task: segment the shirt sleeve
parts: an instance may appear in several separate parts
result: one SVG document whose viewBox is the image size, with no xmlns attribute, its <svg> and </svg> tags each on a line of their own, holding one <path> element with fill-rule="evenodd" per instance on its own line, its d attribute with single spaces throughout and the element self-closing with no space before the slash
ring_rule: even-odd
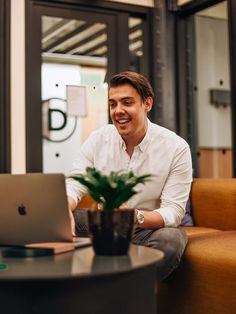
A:
<svg viewBox="0 0 236 314">
<path fill-rule="evenodd" d="M 94 165 L 94 149 L 96 142 L 96 134 L 94 133 L 90 135 L 90 136 L 84 143 L 82 146 L 77 158 L 76 159 L 73 163 L 72 165 L 72 169 L 69 176 L 73 175 L 85 173 L 86 168 L 89 167 L 93 167 Z M 67 178 L 66 181 L 66 187 L 67 195 L 73 198 L 76 203 L 77 204 L 81 199 L 86 192 L 86 188 L 77 181 L 71 178 Z"/>
<path fill-rule="evenodd" d="M 183 217 L 185 213 L 185 207 L 188 199 L 191 186 L 192 178 L 192 166 L 191 155 L 189 147 L 186 142 L 185 145 L 177 149 L 173 159 L 170 171 L 163 189 L 161 195 L 161 199 L 160 208 L 155 210 L 161 215 L 164 221 L 165 227 L 175 227 L 179 226 Z"/>
</svg>

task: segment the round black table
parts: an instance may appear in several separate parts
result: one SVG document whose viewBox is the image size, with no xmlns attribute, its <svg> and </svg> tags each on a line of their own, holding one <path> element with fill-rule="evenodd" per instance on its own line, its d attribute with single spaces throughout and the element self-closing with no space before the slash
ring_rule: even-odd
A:
<svg viewBox="0 0 236 314">
<path fill-rule="evenodd" d="M 75 314 L 121 314 L 156 313 L 156 266 L 163 256 L 162 252 L 141 246 L 131 245 L 128 256 L 116 256 L 110 257 L 104 256 L 95 256 L 91 247 L 77 250 L 57 255 L 33 258 L 6 258 L 0 257 L 0 263 L 5 263 L 8 267 L 4 270 L 0 271 L 0 312 L 6 314 L 17 313 L 32 314 L 36 313 L 45 314 Z"/>
</svg>

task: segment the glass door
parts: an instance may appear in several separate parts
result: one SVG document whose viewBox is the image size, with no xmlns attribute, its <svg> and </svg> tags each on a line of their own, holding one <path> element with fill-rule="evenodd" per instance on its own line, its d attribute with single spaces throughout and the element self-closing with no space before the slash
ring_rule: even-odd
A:
<svg viewBox="0 0 236 314">
<path fill-rule="evenodd" d="M 104 19 L 98 16 L 91 18 L 91 14 L 78 14 L 77 18 L 67 18 L 44 15 L 41 18 L 42 35 L 41 39 L 42 61 L 41 85 L 43 135 L 43 172 L 63 172 L 68 175 L 79 148 L 86 138 L 96 129 L 108 123 L 107 92 L 108 62 L 108 51 L 109 47 L 108 38 L 108 24 L 104 22 Z"/>
<path fill-rule="evenodd" d="M 33 0 L 28 0 L 26 7 L 26 171 L 62 172 L 67 174 L 76 155 L 81 145 L 91 132 L 109 122 L 107 102 L 107 84 L 112 75 L 118 72 L 126 70 L 132 70 L 140 72 L 150 78 L 151 72 L 148 41 L 150 35 L 148 19 L 149 11 L 138 6 L 130 10 L 130 6 L 122 6 L 122 10 L 116 5 L 110 4 L 100 8 L 98 3 L 80 5 L 74 2 L 66 1 L 50 1 L 40 2 Z"/>
<path fill-rule="evenodd" d="M 107 90 L 107 80 L 115 73 L 117 57 L 115 46 L 115 16 L 107 14 L 89 12 L 76 7 L 62 6 L 57 7 L 33 5 L 29 7 L 28 16 L 29 16 L 28 25 L 34 25 L 34 32 L 30 32 L 28 27 L 28 39 L 29 45 L 28 49 L 27 96 L 26 128 L 27 140 L 27 171 L 61 172 L 67 176 L 82 142 L 96 129 L 108 123 Z"/>
</svg>

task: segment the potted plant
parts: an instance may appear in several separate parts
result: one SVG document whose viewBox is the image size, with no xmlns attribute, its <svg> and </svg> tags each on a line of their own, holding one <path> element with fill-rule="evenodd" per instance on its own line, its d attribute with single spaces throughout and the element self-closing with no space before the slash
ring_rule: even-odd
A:
<svg viewBox="0 0 236 314">
<path fill-rule="evenodd" d="M 112 171 L 107 175 L 103 174 L 97 169 L 87 167 L 85 174 L 77 174 L 70 177 L 79 182 L 86 187 L 88 192 L 97 204 L 99 208 L 88 210 L 88 215 L 89 231 L 95 253 L 98 255 L 125 255 L 128 251 L 133 229 L 134 221 L 134 210 L 127 208 L 120 208 L 120 206 L 129 200 L 133 195 L 137 193 L 134 189 L 135 186 L 140 183 L 144 184 L 151 175 L 147 174 L 141 176 L 137 176 L 131 171 L 127 172 L 121 171 Z"/>
</svg>

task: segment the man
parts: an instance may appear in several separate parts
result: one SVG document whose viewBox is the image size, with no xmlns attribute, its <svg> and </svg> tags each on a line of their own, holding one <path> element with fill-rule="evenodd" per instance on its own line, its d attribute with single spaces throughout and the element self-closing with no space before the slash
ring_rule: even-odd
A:
<svg viewBox="0 0 236 314">
<path fill-rule="evenodd" d="M 191 156 L 188 144 L 173 132 L 150 122 L 147 117 L 148 112 L 153 108 L 153 91 L 151 85 L 145 77 L 134 72 L 122 72 L 111 79 L 108 92 L 110 116 L 114 125 L 108 125 L 94 132 L 82 146 L 78 159 L 75 161 L 72 173 L 83 173 L 86 167 L 95 167 L 104 172 L 123 170 L 131 170 L 138 175 L 150 173 L 154 176 L 151 181 L 141 187 L 139 192 L 130 199 L 124 206 L 135 208 L 135 220 L 136 226 L 132 242 L 138 244 L 162 250 L 166 254 L 158 270 L 158 278 L 161 280 L 167 277 L 178 264 L 183 253 L 187 241 L 186 236 L 178 227 L 184 215 L 192 178 L 192 171 Z M 67 180 L 67 187 L 68 199 L 70 212 L 73 211 L 86 190 L 73 180 Z"/>
</svg>

